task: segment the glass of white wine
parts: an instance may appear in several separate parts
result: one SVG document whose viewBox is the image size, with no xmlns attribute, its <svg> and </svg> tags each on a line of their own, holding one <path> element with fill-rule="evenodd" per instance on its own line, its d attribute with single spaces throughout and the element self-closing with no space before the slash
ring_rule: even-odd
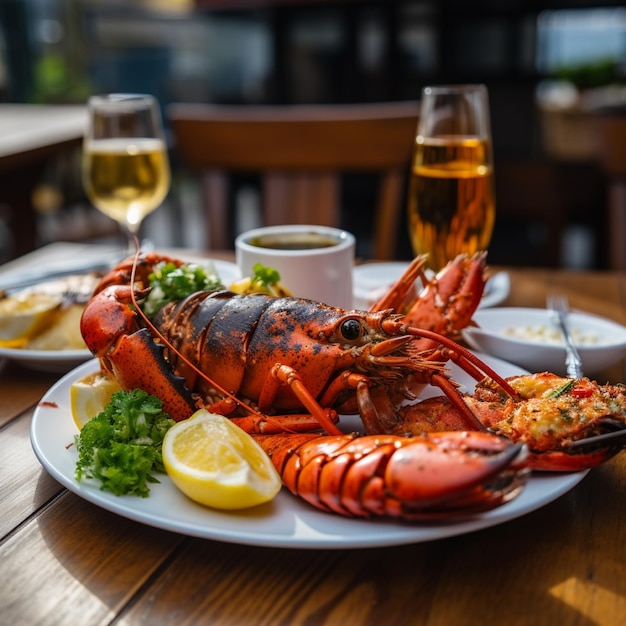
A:
<svg viewBox="0 0 626 626">
<path fill-rule="evenodd" d="M 170 183 L 170 169 L 160 112 L 158 103 L 153 96 L 144 94 L 107 94 L 91 96 L 88 101 L 88 125 L 84 139 L 82 172 L 84 189 L 89 199 L 98 210 L 117 221 L 127 238 L 129 255 L 135 252 L 135 241 L 144 217 L 160 206 L 168 194 Z"/>
<path fill-rule="evenodd" d="M 437 272 L 460 253 L 471 254 L 479 250 L 486 250 L 490 242 L 495 222 L 495 197 L 492 143 L 487 88 L 483 85 L 428 86 L 422 90 L 419 119 L 414 149 L 408 200 L 408 227 L 413 251 L 416 255 L 428 253 L 430 267 Z"/>
</svg>

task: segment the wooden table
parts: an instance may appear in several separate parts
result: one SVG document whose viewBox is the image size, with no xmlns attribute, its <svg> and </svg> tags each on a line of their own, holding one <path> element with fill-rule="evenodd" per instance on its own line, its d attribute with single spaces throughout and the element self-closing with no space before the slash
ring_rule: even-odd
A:
<svg viewBox="0 0 626 626">
<path fill-rule="evenodd" d="M 11 209 L 11 220 L 9 225 L 15 238 L 15 254 L 22 254 L 34 249 L 37 244 L 36 215 L 31 198 L 35 185 L 39 182 L 45 167 L 51 157 L 80 145 L 87 120 L 87 111 L 85 106 L 63 105 L 38 105 L 4 104 L 0 106 L 0 200 L 0 204 L 6 203 Z"/>
<path fill-rule="evenodd" d="M 310 625 L 487 625 L 606 626 L 626 623 L 626 452 L 592 471 L 572 491 L 534 512 L 492 528 L 448 539 L 397 547 L 339 550 L 277 549 L 230 544 L 188 537 L 133 522 L 92 505 L 60 486 L 41 466 L 30 448 L 29 427 L 36 403 L 58 376 L 29 372 L 6 362 L 0 373 L 0 604 L 3 623 L 15 625 L 117 624 Z M 625 277 L 618 273 L 588 273 L 511 269 L 512 289 L 507 305 L 543 305 L 546 287 L 559 285 L 568 293 L 574 305 L 626 323 Z M 605 373 L 612 380 L 622 379 L 622 365 Z"/>
</svg>

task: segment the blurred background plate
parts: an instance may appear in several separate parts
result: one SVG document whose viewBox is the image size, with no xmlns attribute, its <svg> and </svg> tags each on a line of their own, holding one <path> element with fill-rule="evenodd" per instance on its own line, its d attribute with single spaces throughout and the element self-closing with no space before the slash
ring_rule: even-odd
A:
<svg viewBox="0 0 626 626">
<path fill-rule="evenodd" d="M 93 358 L 89 350 L 36 350 L 20 349 L 0 348 L 0 358 L 6 358 L 12 361 L 16 362 L 29 369 L 45 372 L 60 373 L 68 372 L 77 366 Z"/>
<path fill-rule="evenodd" d="M 5 358 L 18 363 L 29 369 L 46 372 L 65 373 L 94 357 L 88 349 L 36 349 L 0 347 L 0 358 Z M 35 291 L 49 293 L 62 293 L 66 291 L 75 291 L 80 292 L 80 298 L 76 303 L 84 303 L 90 295 L 83 290 L 93 290 L 99 279 L 91 274 L 77 274 L 28 286 L 25 291 Z M 183 260 L 190 263 L 195 263 L 204 267 L 210 272 L 214 270 L 226 287 L 241 277 L 241 273 L 238 267 L 233 263 L 221 260 L 183 254 Z M 68 345 L 74 346 L 76 341 Z"/>
</svg>

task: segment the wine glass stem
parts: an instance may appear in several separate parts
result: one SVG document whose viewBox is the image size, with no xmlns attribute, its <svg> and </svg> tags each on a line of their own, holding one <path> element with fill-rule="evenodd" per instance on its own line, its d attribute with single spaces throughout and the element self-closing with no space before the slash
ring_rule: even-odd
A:
<svg viewBox="0 0 626 626">
<path fill-rule="evenodd" d="M 126 223 L 120 223 L 120 226 L 125 238 L 126 242 L 126 250 L 127 256 L 134 256 L 140 246 L 138 235 L 139 230 L 138 225 L 130 225 Z"/>
</svg>

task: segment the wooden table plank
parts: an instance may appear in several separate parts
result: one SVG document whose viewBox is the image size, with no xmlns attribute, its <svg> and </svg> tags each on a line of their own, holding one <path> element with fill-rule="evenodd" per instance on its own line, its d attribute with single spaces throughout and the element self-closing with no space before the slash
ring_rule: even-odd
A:
<svg viewBox="0 0 626 626">
<path fill-rule="evenodd" d="M 195 540 L 179 551 L 166 574 L 124 614 L 122 624 L 132 626 L 159 621 L 181 625 L 203 623 L 215 625 L 380 624 L 421 624 L 428 625 L 497 624 L 551 626 L 555 624 L 620 624 L 626 617 L 626 581 L 620 574 L 626 554 L 626 534 L 621 532 L 626 506 L 621 490 L 625 486 L 614 480 L 615 468 L 624 473 L 626 461 L 617 459 L 591 473 L 574 491 L 538 511 L 497 527 L 442 541 L 397 547 L 342 551 L 275 550 Z M 600 558 L 608 549 L 613 555 L 611 559 Z"/>
<path fill-rule="evenodd" d="M 35 455 L 30 444 L 29 432 L 32 410 L 11 423 L 3 430 L 0 439 L 0 456 L 2 467 L 0 486 L 0 502 L 2 502 L 2 514 L 0 518 L 0 538 L 7 535 L 37 511 L 46 503 L 63 490 L 60 484 L 51 477 L 42 467 Z"/>
<path fill-rule="evenodd" d="M 512 285 L 511 293 L 502 305 L 545 308 L 547 292 L 552 288 L 567 292 L 572 307 L 610 318 L 622 324 L 626 323 L 626 275 L 619 272 L 563 272 L 531 268 L 507 268 Z"/>
<path fill-rule="evenodd" d="M 165 566 L 173 553 L 186 539 L 181 536 L 127 520 L 92 505 L 67 491 L 17 534 L 11 537 L 0 546 L 0 593 L 3 623 L 15 626 L 38 624 L 65 626 L 69 624 L 109 624 L 158 569 Z"/>
<path fill-rule="evenodd" d="M 32 406 L 50 387 L 58 377 L 58 375 L 28 370 L 7 360 L 0 363 L 0 378 L 2 382 L 2 388 L 8 392 L 3 394 L 2 407 L 0 414 L 0 427 Z"/>
</svg>

